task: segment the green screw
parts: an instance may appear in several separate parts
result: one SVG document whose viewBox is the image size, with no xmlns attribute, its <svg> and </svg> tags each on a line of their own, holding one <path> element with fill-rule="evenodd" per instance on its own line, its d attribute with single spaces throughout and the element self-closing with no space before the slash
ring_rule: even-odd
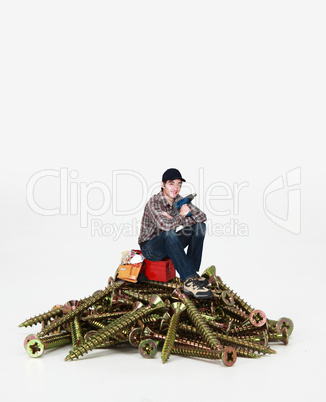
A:
<svg viewBox="0 0 326 402">
<path fill-rule="evenodd" d="M 269 334 L 268 337 L 268 341 L 272 342 L 277 341 L 281 341 L 283 344 L 287 345 L 289 341 L 289 337 L 287 328 L 285 327 L 281 330 L 282 331 L 275 334 Z"/>
<path fill-rule="evenodd" d="M 219 288 L 222 290 L 226 290 L 231 293 L 234 299 L 235 303 L 237 303 L 241 309 L 243 309 L 246 313 L 250 314 L 253 309 L 248 303 L 247 303 L 239 296 L 225 284 L 224 284 L 219 276 L 216 277 L 219 285 Z"/>
<path fill-rule="evenodd" d="M 200 275 L 205 278 L 210 282 L 208 283 L 212 285 L 215 287 L 219 288 L 219 284 L 216 275 L 216 267 L 213 265 L 209 267 Z"/>
<path fill-rule="evenodd" d="M 250 351 L 249 350 L 238 347 L 234 349 L 236 350 L 237 356 L 241 357 L 250 358 L 259 358 L 262 356 L 258 354 Z"/>
<path fill-rule="evenodd" d="M 171 352 L 173 354 L 177 354 L 179 355 L 195 357 L 211 359 L 222 359 L 223 364 L 229 367 L 233 365 L 236 361 L 237 357 L 237 353 L 233 347 L 228 346 L 222 350 L 201 349 L 182 347 L 174 347 Z"/>
<path fill-rule="evenodd" d="M 217 338 L 217 339 L 221 341 L 224 344 L 228 344 L 240 346 L 244 347 L 250 350 L 257 351 L 258 353 L 267 354 L 274 354 L 278 353 L 269 347 L 265 347 L 257 343 L 249 341 L 250 340 L 242 339 L 237 337 L 233 337 L 226 335 L 217 333 L 215 334 Z"/>
<path fill-rule="evenodd" d="M 71 335 L 68 333 L 63 334 L 56 334 L 47 336 L 41 338 L 37 337 L 34 339 L 30 339 L 26 344 L 26 351 L 29 356 L 35 358 L 41 357 L 45 350 L 57 347 L 66 345 L 71 343 L 72 341 Z"/>
<path fill-rule="evenodd" d="M 292 320 L 286 317 L 283 317 L 279 319 L 276 326 L 276 329 L 279 333 L 283 328 L 287 328 L 288 332 L 288 336 L 290 336 L 292 334 L 294 326 L 294 324 Z"/>
<path fill-rule="evenodd" d="M 69 323 L 69 327 L 72 339 L 72 342 L 73 348 L 79 347 L 78 346 L 83 343 L 83 336 L 82 329 L 80 321 L 78 317 L 74 317 Z M 78 300 L 71 300 L 66 303 L 63 307 L 63 313 L 64 315 L 70 313 L 76 309 L 79 303 Z"/>
<path fill-rule="evenodd" d="M 186 305 L 188 315 L 200 333 L 211 349 L 220 349 L 221 345 L 220 343 L 211 329 L 207 324 L 205 319 L 201 315 L 195 306 L 189 298 L 178 289 L 175 289 L 173 293 L 172 292 L 172 297 L 178 298 L 181 301 Z"/>
<path fill-rule="evenodd" d="M 145 339 L 141 340 L 138 347 L 139 352 L 143 358 L 153 358 L 157 354 L 158 346 L 158 342 L 151 339 Z"/>
<path fill-rule="evenodd" d="M 145 302 L 149 302 L 151 297 L 151 294 L 137 291 L 129 290 L 124 290 L 124 293 L 134 298 L 135 299 Z M 157 291 L 154 293 L 163 299 L 168 298 L 171 296 L 171 293 L 163 292 L 157 292 Z"/>
<path fill-rule="evenodd" d="M 84 342 L 83 333 L 80 321 L 77 316 L 70 323 L 70 331 L 72 336 L 72 340 L 73 348 L 75 348 L 79 346 Z"/>
<path fill-rule="evenodd" d="M 125 327 L 130 326 L 135 322 L 145 316 L 150 314 L 156 310 L 160 310 L 165 309 L 164 303 L 157 295 L 152 295 L 151 302 L 147 307 L 144 307 L 141 302 L 138 302 L 139 309 L 135 311 L 128 313 L 121 317 L 117 319 L 101 330 L 97 331 L 98 333 L 89 339 L 88 342 L 73 351 L 71 351 L 65 360 L 72 360 L 81 356 L 96 347 L 100 344 L 105 342 L 106 340 L 115 335 L 118 331 L 122 331 Z"/>
<path fill-rule="evenodd" d="M 119 339 L 110 339 L 104 343 L 97 346 L 97 349 L 102 349 L 102 348 L 106 349 L 116 345 L 126 343 L 126 341 L 124 338 L 123 340 Z M 90 330 L 92 331 L 88 331 L 84 336 L 84 343 L 87 342 L 88 339 L 96 334 L 98 332 L 95 330 Z"/>
<path fill-rule="evenodd" d="M 26 327 L 36 325 L 36 324 L 48 321 L 51 318 L 53 318 L 57 316 L 62 316 L 63 312 L 62 306 L 54 308 L 53 308 L 49 311 L 31 318 L 25 321 L 18 326 L 21 327 Z"/>
<path fill-rule="evenodd" d="M 172 303 L 171 307 L 174 313 L 171 319 L 168 331 L 163 347 L 161 355 L 161 359 L 164 364 L 169 358 L 169 356 L 174 344 L 179 323 L 181 314 L 186 308 L 186 307 L 183 303 L 179 302 L 176 302 Z"/>
<path fill-rule="evenodd" d="M 133 310 L 129 310 L 125 311 L 122 311 L 110 312 L 99 314 L 89 314 L 89 315 L 84 317 L 83 320 L 86 321 L 100 320 L 104 319 L 117 318 L 123 315 L 128 312 L 130 312 Z"/>
<path fill-rule="evenodd" d="M 179 345 L 202 349 L 209 349 L 209 345 L 200 342 L 199 340 L 195 339 L 182 338 L 178 334 L 176 335 L 175 344 Z M 167 336 L 160 333 L 157 333 L 152 330 L 148 327 L 147 326 L 144 330 L 144 337 L 147 338 L 154 339 L 160 341 L 164 341 L 165 343 L 166 337 Z"/>
<path fill-rule="evenodd" d="M 249 315 L 244 311 L 236 307 L 232 306 L 223 306 L 223 309 L 232 315 L 233 315 L 243 321 L 244 321 L 249 318 Z"/>
<path fill-rule="evenodd" d="M 57 320 L 56 322 L 49 325 L 42 330 L 42 331 L 38 334 L 42 336 L 51 332 L 63 324 L 67 322 L 72 320 L 73 318 L 81 313 L 86 310 L 102 298 L 108 295 L 112 290 L 117 289 L 123 285 L 125 281 L 118 280 L 110 286 L 103 291 L 99 291 L 95 296 L 91 296 L 85 299 L 79 301 L 79 304 L 76 309 L 66 314 L 62 317 Z"/>
</svg>

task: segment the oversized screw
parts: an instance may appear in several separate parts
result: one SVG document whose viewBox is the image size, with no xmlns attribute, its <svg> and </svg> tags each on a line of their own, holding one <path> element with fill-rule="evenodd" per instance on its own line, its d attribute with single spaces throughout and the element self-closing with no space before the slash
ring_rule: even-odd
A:
<svg viewBox="0 0 326 402">
<path fill-rule="evenodd" d="M 213 332 L 207 324 L 205 319 L 201 315 L 190 299 L 178 289 L 175 289 L 172 294 L 172 297 L 178 298 L 181 301 L 186 305 L 188 315 L 204 339 L 212 349 L 220 349 L 220 342 L 216 338 Z"/>
<path fill-rule="evenodd" d="M 262 327 L 266 322 L 266 317 L 265 313 L 261 310 L 253 310 L 249 315 L 249 319 L 252 325 L 258 327 Z"/>
<path fill-rule="evenodd" d="M 279 333 L 275 334 L 270 334 L 268 337 L 268 341 L 274 342 L 272 341 L 278 341 L 278 340 L 282 342 L 283 344 L 287 345 L 289 341 L 288 331 L 286 327 L 284 327 Z"/>
<path fill-rule="evenodd" d="M 42 314 L 30 318 L 19 325 L 19 327 L 26 327 L 35 325 L 39 323 L 45 322 L 52 318 L 59 316 L 62 316 L 63 312 L 62 307 L 61 305 L 57 307 L 55 305 L 51 310 Z"/>
<path fill-rule="evenodd" d="M 213 264 L 212 266 L 208 267 L 202 274 L 201 276 L 207 279 L 210 285 L 219 288 L 219 284 L 216 275 L 216 268 Z"/>
<path fill-rule="evenodd" d="M 110 339 L 104 343 L 96 347 L 99 349 L 106 349 L 116 345 L 126 343 L 125 339 L 121 340 L 122 339 Z M 86 343 L 89 338 L 95 335 L 96 335 L 97 331 L 95 330 L 89 330 L 84 336 L 84 340 Z"/>
<path fill-rule="evenodd" d="M 156 310 L 160 310 L 165 309 L 164 303 L 157 295 L 153 295 L 151 299 L 151 303 L 147 307 L 143 307 L 142 303 L 138 302 L 139 309 L 130 313 L 128 313 L 109 324 L 108 326 L 98 331 L 98 333 L 89 339 L 88 342 L 72 351 L 67 355 L 65 360 L 72 360 L 81 356 L 96 347 L 97 345 L 102 343 L 126 327 L 133 324 L 135 322 L 145 316 L 148 315 Z"/>
<path fill-rule="evenodd" d="M 136 328 L 135 328 L 130 332 L 128 337 L 129 341 L 130 344 L 134 347 L 138 347 L 140 343 L 144 336 L 144 332 L 142 328 L 138 327 Z"/>
<path fill-rule="evenodd" d="M 278 332 L 281 332 L 283 328 L 287 328 L 288 334 L 289 337 L 292 334 L 294 326 L 293 322 L 291 319 L 284 317 L 283 317 L 279 319 L 277 323 L 276 328 Z"/>
<path fill-rule="evenodd" d="M 41 357 L 45 350 L 69 344 L 72 342 L 71 335 L 68 333 L 64 334 L 56 334 L 41 338 L 41 339 L 37 337 L 33 339 L 28 340 L 26 344 L 26 351 L 29 356 L 35 358 Z"/>
<path fill-rule="evenodd" d="M 226 305 L 227 306 L 223 306 L 223 309 L 228 312 L 232 314 L 230 315 L 235 315 L 236 317 L 242 321 L 244 321 L 249 318 L 248 314 L 240 309 L 234 306 L 230 306 Z"/>
<path fill-rule="evenodd" d="M 258 354 L 250 351 L 249 350 L 238 347 L 234 349 L 236 350 L 237 356 L 241 357 L 250 358 L 259 358 L 262 356 Z"/>
<path fill-rule="evenodd" d="M 49 325 L 40 332 L 39 335 L 42 336 L 51 332 L 55 329 L 69 321 L 70 321 L 81 313 L 86 310 L 102 298 L 108 295 L 112 290 L 117 289 L 123 285 L 125 281 L 118 280 L 110 286 L 103 291 L 98 292 L 95 296 L 91 296 L 87 298 L 80 301 L 78 306 L 73 311 L 69 312 L 62 317 L 59 318 L 56 322 Z"/>
<path fill-rule="evenodd" d="M 190 356 L 202 358 L 213 359 L 222 359 L 223 364 L 229 367 L 233 365 L 236 361 L 237 357 L 237 353 L 233 347 L 228 346 L 222 350 L 199 349 L 195 348 L 183 347 L 174 347 L 170 353 L 175 354 L 186 356 Z"/>
<path fill-rule="evenodd" d="M 150 339 L 144 339 L 139 343 L 138 350 L 142 357 L 147 358 L 154 358 L 157 353 L 158 342 L 154 340 Z"/>
<path fill-rule="evenodd" d="M 175 302 L 173 303 L 172 303 L 171 307 L 173 311 L 173 315 L 171 319 L 168 331 L 163 347 L 161 355 L 161 359 L 163 363 L 164 363 L 169 359 L 170 353 L 173 347 L 175 340 L 178 327 L 181 313 L 186 309 L 186 306 L 181 302 Z"/>
<path fill-rule="evenodd" d="M 209 346 L 206 344 L 201 342 L 197 339 L 192 339 L 184 338 L 180 337 L 178 334 L 176 335 L 175 344 L 192 347 L 202 349 L 209 349 Z M 152 330 L 148 327 L 147 326 L 144 330 L 144 337 L 147 338 L 154 339 L 160 341 L 164 341 L 165 343 L 166 337 L 167 336 L 160 333 L 157 333 Z"/>
<path fill-rule="evenodd" d="M 233 295 L 235 303 L 237 303 L 241 309 L 242 309 L 248 313 L 249 315 L 253 309 L 248 303 L 247 303 L 224 283 L 222 281 L 220 277 L 218 276 L 216 276 L 220 289 L 229 291 L 229 292 Z"/>
<path fill-rule="evenodd" d="M 81 345 L 84 341 L 81 324 L 79 319 L 76 315 L 71 322 L 70 320 L 70 323 L 69 328 L 71 333 L 73 349 Z M 69 300 L 63 307 L 63 313 L 64 315 L 70 313 L 76 309 L 80 301 L 76 300 Z"/>
</svg>

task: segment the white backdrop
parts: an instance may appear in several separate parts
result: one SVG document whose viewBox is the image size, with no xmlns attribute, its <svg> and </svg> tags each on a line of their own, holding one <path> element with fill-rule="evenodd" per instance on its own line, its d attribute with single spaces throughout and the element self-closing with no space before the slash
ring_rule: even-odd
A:
<svg viewBox="0 0 326 402">
<path fill-rule="evenodd" d="M 56 402 L 61 395 L 82 400 L 108 397 L 118 401 L 130 400 L 146 402 L 185 399 L 190 401 L 211 399 L 248 400 L 317 400 L 325 377 L 323 336 L 325 332 L 324 293 L 325 270 L 325 153 L 322 141 L 325 131 L 325 6 L 323 1 L 226 2 L 214 1 L 91 1 L 12 1 L 0 5 L 1 59 L 1 150 L 0 246 L 2 323 L 1 340 L 2 395 L 8 400 L 18 401 L 44 398 Z M 40 359 L 29 359 L 22 346 L 25 336 L 39 331 L 39 327 L 20 329 L 17 325 L 26 319 L 72 299 L 83 298 L 104 287 L 117 268 L 122 250 L 137 248 L 138 229 L 146 199 L 158 190 L 162 173 L 169 167 L 178 167 L 187 181 L 182 194 L 195 190 L 198 195 L 194 202 L 206 212 L 208 230 L 203 253 L 202 270 L 213 264 L 223 280 L 253 306 L 262 309 L 272 320 L 285 316 L 292 318 L 295 327 L 288 346 L 275 345 L 278 354 L 253 360 L 239 359 L 231 369 L 219 363 L 173 356 L 162 366 L 159 355 L 153 360 L 142 359 L 136 350 L 128 348 L 106 352 L 94 351 L 76 362 L 64 362 L 70 347 L 46 352 Z"/>
</svg>

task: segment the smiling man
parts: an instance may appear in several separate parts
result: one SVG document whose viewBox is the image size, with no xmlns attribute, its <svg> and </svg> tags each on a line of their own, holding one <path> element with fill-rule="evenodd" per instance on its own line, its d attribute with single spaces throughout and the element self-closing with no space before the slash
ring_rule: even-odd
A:
<svg viewBox="0 0 326 402">
<path fill-rule="evenodd" d="M 212 293 L 207 287 L 207 280 L 198 275 L 202 256 L 203 245 L 206 228 L 205 222 L 207 217 L 200 209 L 193 205 L 184 204 L 177 213 L 173 210 L 173 204 L 181 198 L 179 194 L 182 186 L 182 182 L 186 181 L 178 170 L 174 168 L 170 168 L 162 174 L 161 192 L 151 197 L 145 207 L 141 225 L 140 235 L 138 241 L 142 252 L 145 258 L 151 261 L 159 261 L 167 257 L 171 259 L 183 283 L 183 290 L 185 294 L 190 294 L 199 299 L 206 299 L 212 297 Z M 178 226 L 182 226 L 182 230 L 176 231 Z M 184 249 L 188 246 L 187 254 Z M 187 216 L 190 211 L 192 216 Z"/>
</svg>

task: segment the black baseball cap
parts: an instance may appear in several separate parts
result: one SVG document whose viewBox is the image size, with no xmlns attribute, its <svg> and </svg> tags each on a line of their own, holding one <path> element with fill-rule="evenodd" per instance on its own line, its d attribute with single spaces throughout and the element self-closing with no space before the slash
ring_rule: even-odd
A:
<svg viewBox="0 0 326 402">
<path fill-rule="evenodd" d="M 179 170 L 174 168 L 170 168 L 163 173 L 162 178 L 162 182 L 167 182 L 165 181 L 179 179 L 184 182 L 186 182 L 186 181 L 182 176 Z"/>
</svg>

